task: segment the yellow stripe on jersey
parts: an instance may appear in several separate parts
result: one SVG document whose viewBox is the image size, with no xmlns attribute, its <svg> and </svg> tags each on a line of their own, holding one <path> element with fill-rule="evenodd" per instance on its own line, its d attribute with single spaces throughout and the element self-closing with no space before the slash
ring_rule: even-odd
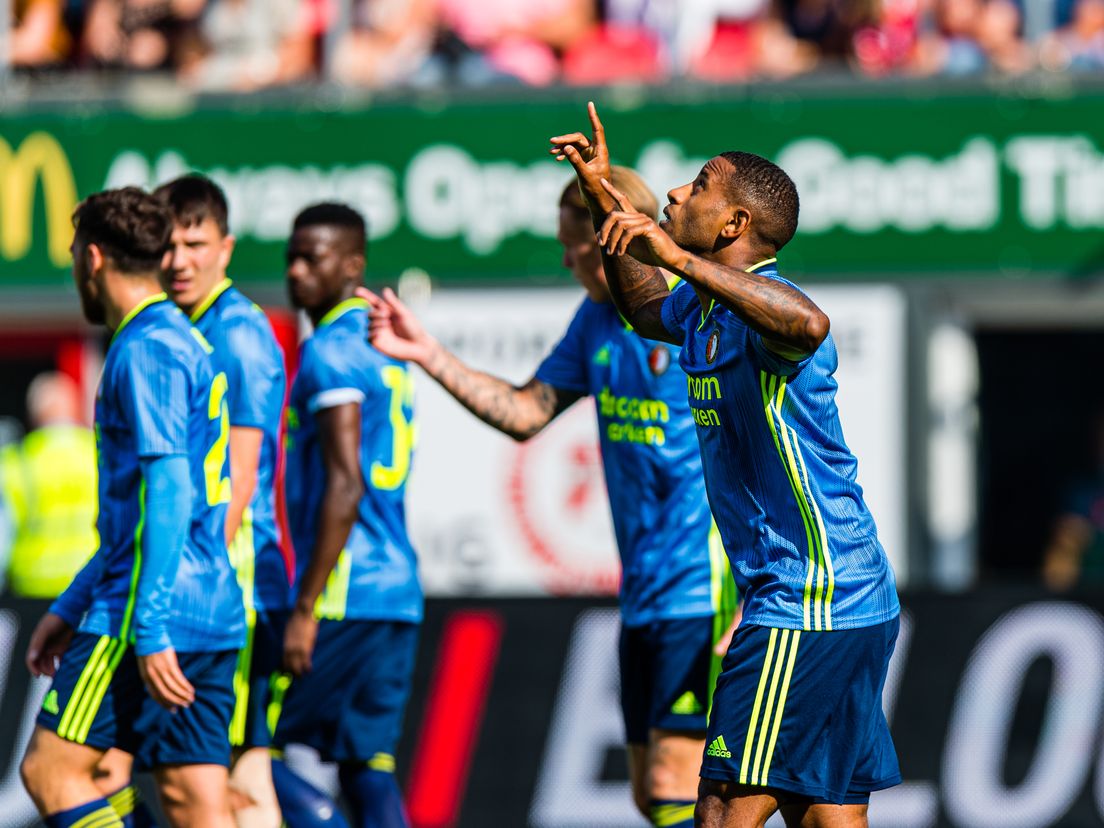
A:
<svg viewBox="0 0 1104 828">
<path fill-rule="evenodd" d="M 803 597 L 803 625 L 805 630 L 832 630 L 831 603 L 834 592 L 834 573 L 823 520 L 809 484 L 808 472 L 796 433 L 784 420 L 782 413 L 787 379 L 762 371 L 760 377 L 765 416 L 797 504 L 804 525 L 808 550 L 808 565 Z"/>
</svg>

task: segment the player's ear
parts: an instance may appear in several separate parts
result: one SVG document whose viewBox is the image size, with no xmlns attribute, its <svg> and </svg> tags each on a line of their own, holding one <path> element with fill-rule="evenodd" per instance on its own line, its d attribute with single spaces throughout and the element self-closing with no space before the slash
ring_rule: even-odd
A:
<svg viewBox="0 0 1104 828">
<path fill-rule="evenodd" d="M 750 225 L 751 219 L 750 212 L 745 208 L 739 206 L 726 222 L 721 231 L 722 238 L 731 239 L 736 239 L 745 233 Z"/>
<path fill-rule="evenodd" d="M 347 256 L 344 260 L 347 275 L 355 280 L 357 284 L 362 284 L 366 260 L 364 255 L 359 253 L 355 253 Z"/>
<path fill-rule="evenodd" d="M 232 234 L 228 234 L 222 238 L 220 247 L 219 264 L 221 269 L 225 271 L 228 267 L 236 244 L 236 237 Z"/>
<path fill-rule="evenodd" d="M 95 274 L 99 272 L 103 269 L 106 258 L 101 248 L 96 243 L 89 243 L 84 246 L 83 255 L 85 256 L 89 274 Z"/>
</svg>

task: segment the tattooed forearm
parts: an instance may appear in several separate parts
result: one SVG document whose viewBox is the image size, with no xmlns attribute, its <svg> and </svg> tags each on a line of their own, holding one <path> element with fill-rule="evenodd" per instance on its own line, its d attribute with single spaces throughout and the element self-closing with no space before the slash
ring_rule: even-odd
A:
<svg viewBox="0 0 1104 828">
<path fill-rule="evenodd" d="M 784 355 L 794 357 L 814 352 L 828 335 L 829 319 L 811 299 L 785 283 L 741 270 L 711 262 L 688 253 L 676 269 L 688 282 L 735 313 Z"/>
<path fill-rule="evenodd" d="M 642 264 L 628 255 L 611 255 L 603 249 L 602 256 L 609 292 L 618 310 L 640 336 L 651 339 L 671 340 L 671 336 L 662 322 L 660 309 L 670 290 L 663 274 L 658 268 Z"/>
<path fill-rule="evenodd" d="M 579 398 L 579 394 L 568 394 L 534 378 L 519 388 L 501 379 L 471 368 L 439 345 L 430 359 L 426 361 L 425 370 L 460 403 L 481 420 L 516 440 L 523 441 L 537 434 L 556 416 Z"/>
</svg>

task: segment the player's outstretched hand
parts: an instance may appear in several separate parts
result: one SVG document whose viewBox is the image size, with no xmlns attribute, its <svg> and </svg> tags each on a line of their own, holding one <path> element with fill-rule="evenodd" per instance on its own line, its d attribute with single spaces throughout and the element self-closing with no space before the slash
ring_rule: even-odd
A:
<svg viewBox="0 0 1104 828">
<path fill-rule="evenodd" d="M 617 208 L 608 215 L 597 235 L 597 239 L 609 255 L 623 255 L 627 253 L 644 264 L 670 268 L 683 251 L 652 218 L 635 210 L 631 202 L 606 179 L 602 179 L 601 183 L 604 189 L 614 200 Z"/>
<path fill-rule="evenodd" d="M 45 675 L 51 677 L 55 675 L 57 661 L 67 649 L 74 634 L 74 629 L 58 615 L 47 612 L 33 630 L 25 658 L 25 662 L 30 672 L 36 677 Z"/>
<path fill-rule="evenodd" d="M 391 288 L 385 288 L 379 296 L 364 288 L 358 288 L 357 296 L 369 302 L 370 311 L 369 339 L 376 349 L 393 358 L 412 362 L 425 367 L 436 346 L 436 341 L 425 330 L 418 319 L 400 300 Z"/>
<path fill-rule="evenodd" d="M 195 700 L 195 690 L 181 670 L 174 649 L 169 648 L 153 654 L 137 657 L 139 672 L 148 692 L 159 705 L 170 710 L 187 707 Z"/>
<path fill-rule="evenodd" d="M 608 197 L 601 185 L 602 178 L 610 179 L 612 175 L 608 148 L 603 127 L 593 102 L 588 102 L 588 114 L 592 128 L 592 134 L 590 138 L 579 132 L 575 132 L 552 137 L 550 141 L 552 145 L 549 151 L 558 161 L 568 160 L 577 174 L 583 187 L 584 193 L 589 199 L 605 207 L 610 207 Z"/>
<path fill-rule="evenodd" d="M 312 613 L 295 611 L 290 617 L 285 631 L 284 654 L 284 668 L 294 676 L 301 676 L 312 669 L 312 657 L 318 630 L 318 622 Z"/>
</svg>

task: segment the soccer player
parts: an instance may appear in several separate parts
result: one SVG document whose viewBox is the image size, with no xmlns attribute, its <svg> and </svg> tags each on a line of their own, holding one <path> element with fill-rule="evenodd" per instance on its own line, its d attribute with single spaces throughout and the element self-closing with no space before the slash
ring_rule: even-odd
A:
<svg viewBox="0 0 1104 828">
<path fill-rule="evenodd" d="M 100 548 L 36 627 L 26 656 L 32 673 L 54 676 L 21 767 L 24 783 L 49 827 L 105 828 L 124 824 L 93 779 L 105 751 L 114 747 L 134 755 L 137 767 L 154 771 L 166 814 L 174 825 L 234 826 L 227 794 L 228 730 L 234 705 L 233 672 L 245 636 L 242 597 L 222 539 L 228 489 L 226 377 L 213 371 L 210 346 L 160 290 L 157 277 L 170 247 L 172 217 L 156 199 L 134 187 L 97 193 L 79 204 L 74 214 L 73 271 L 85 318 L 113 331 L 96 403 Z"/>
<path fill-rule="evenodd" d="M 601 451 L 614 525 L 622 562 L 620 662 L 622 705 L 634 802 L 655 826 L 690 826 L 712 687 L 719 664 L 713 649 L 727 646 L 735 605 L 734 585 L 708 509 L 694 427 L 685 395 L 686 376 L 678 366 L 678 348 L 664 343 L 649 343 L 637 336 L 618 314 L 610 298 L 590 217 L 574 180 L 561 193 L 558 235 L 565 263 L 587 293 L 564 336 L 528 382 L 519 387 L 465 365 L 425 332 L 413 314 L 390 292 L 373 299 L 372 338 L 377 349 L 418 364 L 479 419 L 520 441 L 536 435 L 573 402 L 589 394 L 596 398 Z M 641 178 L 632 169 L 613 167 L 613 180 L 654 216 L 658 203 Z"/>
<path fill-rule="evenodd" d="M 899 609 L 893 575 L 856 480 L 856 461 L 844 442 L 834 398 L 837 356 L 825 314 L 802 292 L 778 275 L 776 255 L 795 234 L 799 200 L 793 181 L 769 160 L 747 153 L 727 152 L 710 159 L 694 181 L 670 191 L 663 224 L 640 212 L 613 186 L 603 128 L 591 103 L 592 138 L 576 133 L 552 138 L 552 153 L 573 165 L 599 233 L 611 294 L 620 311 L 640 335 L 682 345 L 680 361 L 688 376 L 688 395 L 699 438 L 707 490 L 743 600 L 743 620 L 735 635 L 716 687 L 695 822 L 708 828 L 760 825 L 779 808 L 788 826 L 865 826 L 869 792 L 899 783 L 899 768 L 881 704 L 881 693 L 897 633 Z M 685 280 L 672 291 L 659 267 Z"/>
<path fill-rule="evenodd" d="M 423 604 L 415 554 L 405 528 L 404 492 L 413 448 L 413 388 L 408 367 L 369 346 L 367 303 L 353 294 L 364 278 L 366 223 L 356 211 L 344 204 L 326 203 L 306 208 L 296 217 L 286 253 L 286 274 L 291 304 L 304 310 L 314 325 L 314 335 L 304 342 L 288 408 L 286 493 L 290 528 L 297 558 L 293 608 L 286 630 L 284 660 L 293 680 L 273 687 L 274 745 L 303 744 L 316 748 L 324 760 L 338 762 L 341 789 L 360 828 L 397 828 L 407 824 L 394 772 L 394 752 L 410 687 Z M 273 768 L 282 807 L 295 781 L 278 761 Z"/>
<path fill-rule="evenodd" d="M 174 219 L 172 259 L 161 280 L 169 296 L 186 314 L 214 348 L 213 363 L 228 376 L 227 399 L 230 421 L 229 446 L 231 495 L 224 534 L 245 600 L 247 634 L 235 678 L 237 702 L 230 732 L 232 748 L 231 788 L 245 800 L 234 812 L 239 828 L 278 828 L 281 818 L 271 779 L 266 706 L 270 677 L 281 668 L 283 625 L 290 594 L 288 574 L 276 531 L 275 486 L 279 434 L 286 384 L 282 353 L 264 312 L 235 288 L 226 274 L 235 241 L 229 232 L 227 202 L 221 189 L 207 177 L 193 174 L 165 183 L 153 193 L 168 206 Z"/>
</svg>

